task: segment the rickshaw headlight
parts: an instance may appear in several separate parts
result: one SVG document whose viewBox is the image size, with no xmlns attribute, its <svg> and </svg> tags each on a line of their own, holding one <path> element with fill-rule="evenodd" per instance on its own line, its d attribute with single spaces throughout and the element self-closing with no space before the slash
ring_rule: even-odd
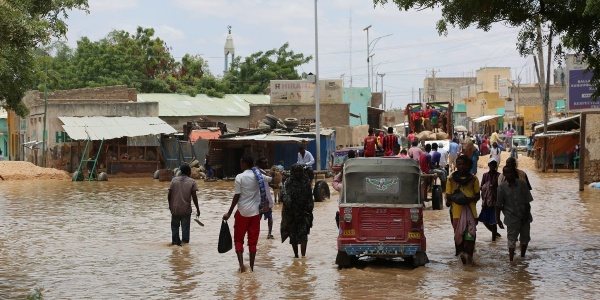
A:
<svg viewBox="0 0 600 300">
<path fill-rule="evenodd" d="M 411 211 L 411 221 L 416 222 L 419 220 L 419 210 L 416 208 L 411 208 L 410 213 Z"/>
<path fill-rule="evenodd" d="M 345 222 L 351 222 L 352 220 L 352 214 L 345 213 L 343 218 Z"/>
</svg>

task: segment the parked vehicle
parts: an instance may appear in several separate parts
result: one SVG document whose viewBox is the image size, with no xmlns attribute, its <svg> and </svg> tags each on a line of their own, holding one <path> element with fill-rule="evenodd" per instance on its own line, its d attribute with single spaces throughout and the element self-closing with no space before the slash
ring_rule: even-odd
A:
<svg viewBox="0 0 600 300">
<path fill-rule="evenodd" d="M 407 105 L 404 112 L 409 123 L 409 130 L 418 133 L 424 130 L 435 131 L 441 131 L 447 133 L 452 137 L 453 131 L 453 105 L 449 102 L 431 102 L 423 104 L 419 103 L 412 103 Z"/>
<path fill-rule="evenodd" d="M 340 219 L 339 226 L 339 234 L 337 239 L 338 251 L 336 262 L 340 267 L 347 267 L 358 261 L 360 256 L 369 256 L 389 258 L 401 257 L 415 267 L 425 265 L 428 261 L 426 253 L 426 241 L 423 225 L 423 205 L 420 195 L 421 172 L 418 163 L 410 159 L 405 159 L 389 157 L 382 158 L 358 158 L 347 161 L 344 166 L 344 170 L 342 195 L 339 206 Z"/>
<path fill-rule="evenodd" d="M 364 156 L 364 150 L 362 146 L 358 146 L 356 147 L 348 147 L 336 150 L 333 155 L 332 166 L 332 170 L 336 173 L 340 172 L 342 167 L 342 165 L 348 158 L 348 152 L 351 151 L 355 151 L 355 157 L 360 157 Z"/>
<path fill-rule="evenodd" d="M 517 150 L 526 152 L 527 151 L 528 137 L 524 135 L 516 135 L 514 136 L 513 137 L 513 143 L 517 142 Z"/>
</svg>

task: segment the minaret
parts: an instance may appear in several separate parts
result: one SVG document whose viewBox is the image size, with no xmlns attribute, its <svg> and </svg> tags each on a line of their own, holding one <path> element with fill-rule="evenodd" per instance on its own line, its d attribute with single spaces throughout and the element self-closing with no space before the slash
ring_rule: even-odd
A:
<svg viewBox="0 0 600 300">
<path fill-rule="evenodd" d="M 228 72 L 229 67 L 228 58 L 229 58 L 229 54 L 231 54 L 231 61 L 233 62 L 235 54 L 235 50 L 233 40 L 231 33 L 231 28 L 230 24 L 227 28 L 229 33 L 226 39 L 226 42 L 224 48 L 225 62 L 224 60 L 225 65 L 224 68 L 224 74 Z"/>
</svg>

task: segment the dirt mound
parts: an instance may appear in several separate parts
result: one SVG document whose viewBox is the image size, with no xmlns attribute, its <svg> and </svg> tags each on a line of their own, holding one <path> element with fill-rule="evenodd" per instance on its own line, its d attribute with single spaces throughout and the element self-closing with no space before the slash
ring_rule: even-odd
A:
<svg viewBox="0 0 600 300">
<path fill-rule="evenodd" d="M 19 161 L 0 161 L 0 175 L 6 180 L 19 180 L 44 179 L 71 180 L 71 174 L 65 171 L 59 170 L 52 168 L 45 168 L 37 166 L 29 162 Z"/>
<path fill-rule="evenodd" d="M 526 157 L 526 152 L 519 152 L 518 161 L 518 168 L 524 170 L 537 170 L 535 166 L 535 162 L 533 158 Z M 478 171 L 486 170 L 482 172 L 487 172 L 488 168 L 487 164 L 489 160 L 490 155 L 485 155 L 480 157 L 478 163 Z M 510 157 L 510 153 L 504 150 L 501 154 L 501 158 L 500 167 L 498 171 L 502 173 L 502 169 L 506 164 L 506 159 Z"/>
</svg>

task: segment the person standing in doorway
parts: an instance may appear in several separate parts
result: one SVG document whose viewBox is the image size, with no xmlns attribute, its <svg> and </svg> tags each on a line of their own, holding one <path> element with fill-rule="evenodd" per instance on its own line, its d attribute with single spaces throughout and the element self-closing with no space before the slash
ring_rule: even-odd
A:
<svg viewBox="0 0 600 300">
<path fill-rule="evenodd" d="M 503 168 L 503 174 L 506 179 L 506 181 L 499 185 L 498 189 L 496 207 L 496 218 L 501 229 L 504 228 L 502 221 L 500 221 L 500 212 L 504 213 L 504 223 L 507 227 L 507 236 L 509 252 L 509 260 L 513 261 L 515 253 L 516 242 L 519 238 L 521 249 L 521 258 L 525 257 L 529 241 L 531 240 L 530 233 L 530 224 L 533 220 L 531 213 L 531 207 L 530 203 L 533 199 L 526 182 L 517 178 L 513 169 L 508 165 Z"/>
<path fill-rule="evenodd" d="M 228 220 L 236 206 L 238 208 L 235 214 L 234 233 L 234 239 L 235 249 L 239 265 L 239 271 L 245 273 L 246 269 L 243 262 L 243 251 L 244 237 L 247 235 L 248 246 L 249 250 L 250 270 L 253 271 L 254 264 L 257 250 L 256 246 L 258 241 L 260 230 L 260 210 L 261 196 L 259 182 L 252 169 L 254 161 L 250 155 L 246 154 L 241 158 L 240 163 L 242 173 L 238 174 L 235 179 L 234 190 L 235 194 L 233 198 L 229 209 L 227 213 L 223 215 L 223 220 Z M 268 182 L 272 179 L 267 176 L 263 176 L 264 181 Z"/>
<path fill-rule="evenodd" d="M 291 177 L 286 180 L 283 187 L 283 203 L 281 228 L 282 242 L 285 241 L 286 236 L 289 236 L 295 258 L 299 258 L 298 249 L 298 244 L 300 244 L 302 257 L 306 256 L 308 238 L 313 222 L 313 213 L 314 203 L 310 188 L 310 184 L 307 177 L 305 176 L 301 165 L 296 164 L 291 167 Z"/>
<path fill-rule="evenodd" d="M 191 203 L 193 200 L 197 213 L 197 218 L 200 214 L 197 195 L 198 186 L 195 180 L 191 178 L 191 169 L 189 165 L 184 165 L 180 167 L 181 175 L 173 178 L 168 191 L 168 202 L 171 215 L 172 245 L 177 245 L 181 246 L 182 243 L 189 243 L 190 237 L 190 225 L 192 210 Z M 179 229 L 180 225 L 182 229 L 182 237 L 179 236 Z"/>
</svg>

